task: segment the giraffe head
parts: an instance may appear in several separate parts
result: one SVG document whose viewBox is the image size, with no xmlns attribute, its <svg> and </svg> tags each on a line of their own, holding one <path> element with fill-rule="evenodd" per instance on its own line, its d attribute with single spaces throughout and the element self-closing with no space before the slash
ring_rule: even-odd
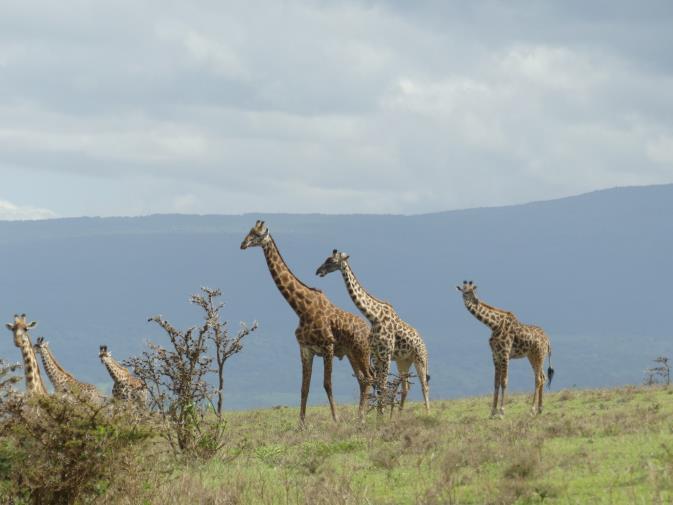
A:
<svg viewBox="0 0 673 505">
<path fill-rule="evenodd" d="M 23 346 L 28 339 L 28 330 L 36 326 L 37 322 L 36 321 L 28 322 L 24 313 L 20 315 L 15 315 L 13 324 L 6 323 L 6 327 L 13 333 L 14 337 L 14 342 L 17 347 Z"/>
<path fill-rule="evenodd" d="M 457 290 L 462 293 L 464 299 L 478 301 L 476 294 L 477 285 L 472 282 L 474 281 L 463 281 L 462 288 L 460 285 L 456 286 Z"/>
<path fill-rule="evenodd" d="M 258 220 L 254 226 L 253 226 L 242 242 L 240 248 L 242 249 L 246 249 L 250 247 L 262 246 L 270 240 L 271 240 L 270 236 L 269 231 L 264 221 Z"/>
<path fill-rule="evenodd" d="M 344 264 L 348 261 L 349 255 L 343 252 L 339 252 L 337 249 L 334 249 L 331 254 L 316 271 L 316 275 L 323 277 L 332 272 L 343 269 Z"/>
<path fill-rule="evenodd" d="M 102 358 L 107 358 L 111 357 L 111 354 L 107 347 L 107 345 L 100 345 L 99 350 L 99 358 L 104 359 Z"/>
<path fill-rule="evenodd" d="M 46 350 L 48 346 L 48 342 L 44 340 L 44 337 L 37 337 L 36 343 L 33 346 L 36 352 L 41 352 L 42 350 Z"/>
</svg>

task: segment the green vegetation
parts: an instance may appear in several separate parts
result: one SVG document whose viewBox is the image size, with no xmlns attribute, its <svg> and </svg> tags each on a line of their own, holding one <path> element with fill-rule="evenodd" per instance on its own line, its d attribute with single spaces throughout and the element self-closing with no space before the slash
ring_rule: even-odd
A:
<svg viewBox="0 0 673 505">
<path fill-rule="evenodd" d="M 672 503 L 673 499 L 673 389 L 658 386 L 604 390 L 567 390 L 546 395 L 545 412 L 535 419 L 529 415 L 529 395 L 512 395 L 504 419 L 489 419 L 489 397 L 433 402 L 431 415 L 424 416 L 421 404 L 411 404 L 409 411 L 378 423 L 372 412 L 364 425 L 357 422 L 355 407 L 349 404 L 339 407 L 340 422 L 334 425 L 325 406 L 308 409 L 306 430 L 299 431 L 297 409 L 283 407 L 254 411 L 225 413 L 227 441 L 220 455 L 204 463 L 176 460 L 169 450 L 160 450 L 161 440 L 141 443 L 137 451 L 151 450 L 151 458 L 138 457 L 123 476 L 123 485 L 104 486 L 92 503 L 117 504 L 348 504 L 632 504 Z"/>
</svg>

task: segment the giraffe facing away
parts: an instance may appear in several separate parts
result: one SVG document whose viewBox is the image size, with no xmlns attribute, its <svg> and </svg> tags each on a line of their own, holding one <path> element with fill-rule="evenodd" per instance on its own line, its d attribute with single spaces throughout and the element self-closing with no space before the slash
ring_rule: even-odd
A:
<svg viewBox="0 0 673 505">
<path fill-rule="evenodd" d="M 492 330 L 489 342 L 491 348 L 495 371 L 494 391 L 491 416 L 504 415 L 504 407 L 508 378 L 508 370 L 509 360 L 527 357 L 533 369 L 535 376 L 535 387 L 531 411 L 534 415 L 542 412 L 542 401 L 545 378 L 545 374 L 543 369 L 545 356 L 549 358 L 549 366 L 547 372 L 550 386 L 553 376 L 554 370 L 551 365 L 551 346 L 548 336 L 541 327 L 521 323 L 513 313 L 489 305 L 479 300 L 476 295 L 477 286 L 471 281 L 464 281 L 462 286 L 457 286 L 458 291 L 462 293 L 464 303 L 468 311 Z M 498 397 L 501 390 L 500 407 L 498 411 Z"/>
<path fill-rule="evenodd" d="M 106 345 L 100 345 L 99 357 L 113 380 L 112 394 L 114 399 L 126 401 L 132 400 L 141 405 L 145 405 L 147 394 L 145 386 L 141 380 L 131 374 L 131 372 L 114 359 L 111 354 Z"/>
<path fill-rule="evenodd" d="M 321 291 L 306 285 L 297 278 L 288 267 L 263 221 L 257 221 L 241 244 L 241 249 L 256 247 L 262 248 L 271 275 L 278 289 L 299 318 L 299 325 L 295 331 L 295 335 L 300 348 L 302 374 L 300 424 L 304 425 L 306 405 L 310 384 L 314 356 L 322 357 L 324 365 L 324 386 L 329 402 L 333 420 L 337 420 L 332 390 L 332 363 L 334 356 L 340 358 L 347 357 L 355 373 L 360 389 L 359 416 L 364 417 L 370 380 L 369 362 L 370 356 L 368 336 L 370 327 L 363 319 L 340 309 L 331 303 Z"/>
<path fill-rule="evenodd" d="M 13 324 L 6 324 L 6 327 L 13 333 L 14 339 L 14 343 L 20 350 L 22 354 L 26 388 L 26 395 L 46 395 L 47 393 L 44 383 L 42 379 L 33 347 L 32 347 L 28 330 L 36 326 L 37 322 L 35 321 L 28 323 L 25 314 L 15 315 Z"/>
<path fill-rule="evenodd" d="M 428 353 L 424 342 L 418 331 L 400 318 L 392 305 L 376 298 L 366 291 L 353 273 L 348 261 L 350 255 L 335 249 L 315 273 L 322 277 L 340 269 L 350 296 L 357 307 L 371 323 L 370 345 L 375 365 L 376 381 L 379 397 L 384 394 L 387 379 L 390 369 L 391 358 L 395 360 L 402 380 L 402 393 L 400 401 L 400 410 L 402 410 L 410 387 L 408 375 L 411 364 L 415 366 L 422 389 L 426 411 L 429 411 L 429 396 Z M 383 403 L 379 400 L 379 413 Z"/>
<path fill-rule="evenodd" d="M 63 369 L 63 368 L 55 359 L 49 347 L 49 343 L 42 337 L 38 337 L 34 346 L 35 351 L 41 355 L 43 365 L 46 372 L 57 393 L 76 395 L 80 394 L 89 399 L 97 401 L 102 399 L 100 394 L 94 385 L 78 381 L 73 375 Z"/>
</svg>

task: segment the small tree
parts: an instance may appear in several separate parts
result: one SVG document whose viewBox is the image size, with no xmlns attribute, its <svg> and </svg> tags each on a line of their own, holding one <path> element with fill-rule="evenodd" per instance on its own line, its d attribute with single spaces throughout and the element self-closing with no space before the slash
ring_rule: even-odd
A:
<svg viewBox="0 0 673 505">
<path fill-rule="evenodd" d="M 669 387 L 670 383 L 670 377 L 671 365 L 668 357 L 660 356 L 653 360 L 656 366 L 646 369 L 645 373 L 646 375 L 644 382 L 647 385 L 662 383 Z"/>
<path fill-rule="evenodd" d="M 396 405 L 398 409 L 401 404 L 401 389 L 405 380 L 409 381 L 410 378 L 415 377 L 415 375 L 408 373 L 400 375 L 390 373 L 388 376 L 384 393 L 381 395 L 378 394 L 378 386 L 374 377 L 371 380 L 372 389 L 369 395 L 369 411 L 376 409 L 379 413 L 383 413 L 384 409 L 390 408 L 390 415 L 392 418 Z"/>
<path fill-rule="evenodd" d="M 235 336 L 228 335 L 227 322 L 221 321 L 220 311 L 224 305 L 216 300 L 221 294 L 220 290 L 203 287 L 200 294 L 193 295 L 190 300 L 204 310 L 204 324 L 179 331 L 161 316 L 154 316 L 148 320 L 155 322 L 166 332 L 170 345 L 165 347 L 153 342 L 147 342 L 148 349 L 141 356 L 129 358 L 125 362 L 147 386 L 151 409 L 159 413 L 164 425 L 164 435 L 175 452 L 192 456 L 211 457 L 223 446 L 224 424 L 222 420 L 224 373 L 224 365 L 229 358 L 242 350 L 244 338 L 257 328 L 256 322 L 250 328 L 243 324 Z M 213 374 L 217 388 L 212 385 Z"/>
</svg>

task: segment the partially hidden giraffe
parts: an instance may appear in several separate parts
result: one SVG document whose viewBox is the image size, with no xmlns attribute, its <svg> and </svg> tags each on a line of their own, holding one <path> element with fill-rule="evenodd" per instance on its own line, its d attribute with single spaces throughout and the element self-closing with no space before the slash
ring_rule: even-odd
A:
<svg viewBox="0 0 673 505">
<path fill-rule="evenodd" d="M 132 400 L 141 405 L 145 404 L 147 396 L 147 391 L 143 382 L 139 379 L 131 374 L 131 372 L 114 359 L 111 354 L 106 345 L 100 345 L 99 357 L 113 380 L 112 394 L 114 399 L 126 401 Z"/>
<path fill-rule="evenodd" d="M 329 402 L 333 421 L 337 420 L 332 390 L 332 363 L 334 356 L 342 359 L 345 355 L 351 364 L 360 388 L 359 417 L 364 418 L 368 394 L 368 390 L 371 379 L 369 367 L 370 353 L 368 337 L 370 327 L 362 318 L 336 307 L 321 291 L 306 285 L 297 278 L 289 268 L 282 257 L 264 222 L 258 220 L 241 243 L 241 249 L 256 247 L 262 248 L 271 275 L 278 289 L 299 318 L 299 324 L 295 332 L 300 351 L 302 370 L 300 425 L 304 426 L 307 399 L 309 390 L 314 356 L 322 357 L 324 365 L 324 386 Z"/>
<path fill-rule="evenodd" d="M 429 392 L 428 353 L 422 337 L 416 329 L 401 319 L 391 304 L 376 298 L 366 291 L 354 274 L 348 262 L 349 255 L 334 249 L 332 253 L 317 270 L 316 274 L 322 277 L 332 272 L 340 270 L 351 298 L 360 311 L 371 322 L 370 345 L 375 367 L 375 381 L 379 398 L 384 394 L 392 360 L 396 361 L 399 374 L 402 379 L 402 392 L 400 402 L 400 410 L 402 410 L 410 387 L 408 377 L 411 364 L 415 366 L 421 386 L 426 412 L 429 412 Z M 379 414 L 382 410 L 382 402 L 379 400 Z"/>
<path fill-rule="evenodd" d="M 103 399 L 94 385 L 82 382 L 78 380 L 71 374 L 65 370 L 55 359 L 49 347 L 49 343 L 42 337 L 38 337 L 34 346 L 35 351 L 41 355 L 43 366 L 47 375 L 54 387 L 55 392 L 70 395 L 81 395 L 89 399 L 97 401 Z"/>
<path fill-rule="evenodd" d="M 6 327 L 13 333 L 14 339 L 14 343 L 20 350 L 22 355 L 26 389 L 26 396 L 39 395 L 48 395 L 41 376 L 35 353 L 28 334 L 28 330 L 36 326 L 37 322 L 35 321 L 28 323 L 25 314 L 15 315 L 13 324 L 6 323 Z"/>
<path fill-rule="evenodd" d="M 471 281 L 463 281 L 463 285 L 456 288 L 462 293 L 464 303 L 468 311 L 492 330 L 489 342 L 491 348 L 495 372 L 493 401 L 492 405 L 491 416 L 504 415 L 505 398 L 508 380 L 508 370 L 509 360 L 527 357 L 533 369 L 535 376 L 535 386 L 531 411 L 533 415 L 542 413 L 544 382 L 545 384 L 544 361 L 545 357 L 549 357 L 549 364 L 547 372 L 550 386 L 554 373 L 551 363 L 551 345 L 548 336 L 541 327 L 521 323 L 513 313 L 489 305 L 479 300 L 476 295 L 477 286 Z M 500 406 L 498 411 L 498 399 L 501 391 Z"/>
</svg>

